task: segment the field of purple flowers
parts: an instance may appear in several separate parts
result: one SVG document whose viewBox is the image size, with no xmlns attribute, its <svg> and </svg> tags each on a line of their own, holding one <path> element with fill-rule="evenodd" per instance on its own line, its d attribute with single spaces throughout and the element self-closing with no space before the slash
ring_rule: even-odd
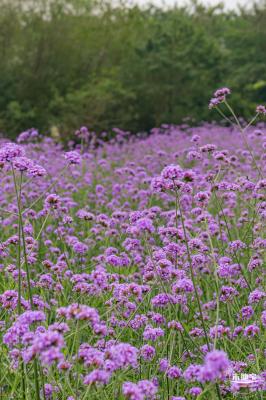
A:
<svg viewBox="0 0 266 400">
<path fill-rule="evenodd" d="M 67 150 L 50 138 L 42 137 L 34 130 L 23 132 L 15 143 L 2 139 L 0 145 L 1 190 L 0 195 L 0 214 L 1 218 L 0 249 L 1 265 L 0 326 L 1 344 L 0 399 L 127 400 L 263 399 L 265 394 L 265 347 L 266 305 L 265 279 L 266 155 L 266 132 L 264 123 L 256 119 L 266 113 L 264 106 L 258 106 L 255 118 L 247 125 L 237 118 L 226 99 L 230 90 L 222 89 L 214 94 L 209 108 L 215 108 L 227 119 L 234 118 L 230 128 L 209 124 L 193 128 L 186 125 L 160 127 L 146 137 L 132 136 L 115 128 L 112 140 L 98 139 L 84 127 L 75 133 L 80 144 L 70 142 Z"/>
</svg>

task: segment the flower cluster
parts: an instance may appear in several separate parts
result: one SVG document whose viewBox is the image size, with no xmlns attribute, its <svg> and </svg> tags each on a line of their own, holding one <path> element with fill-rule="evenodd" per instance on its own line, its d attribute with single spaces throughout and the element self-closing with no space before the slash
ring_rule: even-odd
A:
<svg viewBox="0 0 266 400">
<path fill-rule="evenodd" d="M 229 128 L 207 123 L 197 127 L 165 125 L 153 130 L 149 136 L 133 136 L 116 128 L 111 140 L 98 141 L 97 136 L 83 127 L 76 133 L 77 138 L 63 147 L 50 138 L 42 137 L 34 130 L 23 132 L 14 144 L 1 138 L 0 149 L 0 216 L 1 220 L 0 243 L 0 312 L 1 358 L 4 368 L 1 378 L 2 398 L 64 399 L 71 400 L 83 399 L 170 400 L 218 399 L 232 399 L 235 393 L 252 390 L 260 398 L 264 397 L 266 348 L 263 340 L 266 324 L 265 262 L 266 238 L 265 233 L 266 203 L 265 197 L 266 147 L 266 127 L 261 121 L 255 128 L 247 125 L 243 135 L 235 125 Z M 231 90 L 223 88 L 215 91 L 210 108 L 226 101 Z M 257 374 L 252 383 L 235 382 L 234 375 Z M 264 106 L 258 106 L 257 113 L 265 114 Z"/>
<path fill-rule="evenodd" d="M 211 109 L 217 106 L 221 103 L 225 101 L 226 100 L 226 96 L 230 94 L 231 92 L 231 90 L 229 88 L 225 87 L 223 88 L 221 88 L 215 91 L 213 95 L 213 99 L 212 97 L 209 104 L 209 108 Z"/>
</svg>

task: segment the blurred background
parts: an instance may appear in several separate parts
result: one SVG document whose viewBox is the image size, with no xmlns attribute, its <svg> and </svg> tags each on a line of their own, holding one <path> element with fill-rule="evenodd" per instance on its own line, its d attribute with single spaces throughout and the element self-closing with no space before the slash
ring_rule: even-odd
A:
<svg viewBox="0 0 266 400">
<path fill-rule="evenodd" d="M 57 128 L 66 139 L 82 124 L 96 131 L 102 131 L 117 127 L 135 132 L 147 130 L 163 123 L 180 123 L 189 116 L 192 124 L 216 118 L 215 112 L 208 111 L 208 102 L 215 88 L 226 85 L 233 90 L 232 101 L 243 116 L 248 117 L 254 114 L 255 104 L 266 103 L 266 1 L 228 1 L 224 3 L 216 1 L 161 1 L 132 0 L 128 1 L 58 0 L 0 0 L 0 132 L 11 137 L 28 128 L 35 127 L 45 134 Z"/>
</svg>

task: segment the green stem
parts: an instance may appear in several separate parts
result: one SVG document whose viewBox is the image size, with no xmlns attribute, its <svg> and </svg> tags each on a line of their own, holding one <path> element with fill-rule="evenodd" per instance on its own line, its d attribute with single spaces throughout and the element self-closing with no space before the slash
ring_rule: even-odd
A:
<svg viewBox="0 0 266 400">
<path fill-rule="evenodd" d="M 22 219 L 18 218 L 18 252 L 17 256 L 18 270 L 18 313 L 20 316 L 21 312 L 21 220 Z M 18 211 L 21 210 L 21 192 L 22 172 L 20 175 L 19 187 L 18 187 L 15 174 L 14 168 L 12 163 L 11 162 L 13 180 L 16 196 Z"/>
<path fill-rule="evenodd" d="M 24 210 L 22 214 L 24 214 L 28 211 L 35 205 L 45 196 L 47 192 L 53 188 L 58 182 L 60 178 L 63 174 L 67 168 L 68 166 L 67 164 L 62 170 L 60 174 L 59 174 L 54 182 L 36 199 L 28 208 Z"/>
<path fill-rule="evenodd" d="M 18 220 L 21 233 L 23 254 L 26 270 L 27 281 L 29 298 L 31 307 L 32 310 L 34 305 L 33 303 L 33 299 L 31 290 L 30 275 L 29 267 L 28 263 L 26 245 L 24 230 L 23 220 L 22 216 L 21 205 L 18 188 L 17 187 L 16 179 L 14 169 L 12 164 L 12 171 L 13 175 L 18 206 Z M 38 369 L 37 360 L 35 357 L 34 362 L 34 375 L 36 394 L 36 400 L 40 400 L 40 392 L 38 376 Z M 20 283 L 20 288 L 21 286 L 21 277 L 19 281 Z M 21 308 L 21 302 L 20 304 L 20 310 Z M 21 275 L 21 272 L 18 274 Z M 20 290 L 21 293 L 21 287 L 19 290 Z M 19 246 L 20 248 L 20 243 Z"/>
<path fill-rule="evenodd" d="M 226 228 L 229 239 L 231 241 L 233 240 L 232 237 L 228 224 L 227 219 L 224 213 L 222 206 L 219 201 L 215 191 L 214 190 L 214 195 L 218 206 L 222 215 L 223 219 L 225 223 Z M 236 252 L 234 250 L 233 254 L 240 269 L 242 275 L 250 291 L 252 291 L 252 289 L 246 277 L 243 269 L 239 259 Z"/>
<path fill-rule="evenodd" d="M 184 221 L 183 213 L 181 209 L 180 198 L 179 200 L 179 196 L 176 192 L 179 209 L 183 231 L 185 239 L 185 242 L 187 253 L 189 264 L 190 269 L 190 273 L 195 293 L 198 306 L 202 325 L 204 332 L 206 343 L 209 351 L 210 351 L 210 347 L 209 340 L 205 324 L 201 305 L 197 287 L 196 283 L 193 269 L 191 256 L 188 244 L 188 239 Z"/>
<path fill-rule="evenodd" d="M 21 315 L 22 308 L 21 307 L 22 286 L 21 283 L 22 282 L 21 275 L 21 221 L 19 217 L 18 219 L 18 251 L 17 255 L 18 273 L 18 314 Z M 12 163 L 11 165 L 12 169 L 12 173 L 15 190 L 18 210 L 22 209 L 21 208 L 21 195 L 22 177 L 22 173 L 21 171 L 19 182 L 17 186 L 17 183 L 14 168 Z M 22 395 L 22 400 L 26 399 L 26 388 L 25 381 L 24 364 L 22 359 L 20 369 L 21 367 L 21 373 Z"/>
<path fill-rule="evenodd" d="M 220 297 L 219 290 L 219 281 L 217 273 L 217 265 L 214 252 L 214 249 L 210 233 L 209 227 L 207 221 L 206 223 L 206 227 L 209 241 L 211 250 L 211 255 L 215 268 L 214 275 L 215 275 L 216 295 L 216 321 L 215 323 L 216 327 L 214 343 L 214 350 L 216 347 L 217 339 L 217 335 L 218 333 L 217 328 L 219 321 L 220 302 L 219 297 Z"/>
<path fill-rule="evenodd" d="M 250 154 L 253 161 L 254 165 L 258 172 L 261 178 L 263 179 L 263 175 L 257 163 L 252 150 L 244 134 L 248 126 L 250 126 L 253 121 L 253 119 L 249 124 L 249 125 L 244 128 L 243 129 L 234 111 L 230 105 L 228 104 L 226 100 L 224 102 L 228 109 L 231 113 L 234 118 L 239 129 L 243 140 Z"/>
</svg>

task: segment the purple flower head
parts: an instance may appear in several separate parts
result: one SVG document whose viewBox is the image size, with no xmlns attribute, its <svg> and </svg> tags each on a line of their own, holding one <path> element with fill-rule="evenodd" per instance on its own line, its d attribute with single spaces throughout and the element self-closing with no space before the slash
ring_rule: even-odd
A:
<svg viewBox="0 0 266 400">
<path fill-rule="evenodd" d="M 33 162 L 29 159 L 25 157 L 16 157 L 15 159 L 14 157 L 13 164 L 14 168 L 19 171 L 22 172 L 29 170 L 29 169 L 33 164 Z"/>
<path fill-rule="evenodd" d="M 149 340 L 154 342 L 159 338 L 163 336 L 164 336 L 164 330 L 160 328 L 152 328 L 154 327 L 147 325 L 143 333 L 143 336 L 144 340 Z"/>
<path fill-rule="evenodd" d="M 259 114 L 266 115 L 266 107 L 263 105 L 258 105 L 256 108 L 256 113 Z"/>
<path fill-rule="evenodd" d="M 247 326 L 244 330 L 244 336 L 247 337 L 253 337 L 258 334 L 259 334 L 260 330 L 260 328 L 255 324 L 254 324 Z"/>
<path fill-rule="evenodd" d="M 187 278 L 181 278 L 175 283 L 174 284 L 172 288 L 173 293 L 183 292 L 188 293 L 190 293 L 194 291 L 194 287 L 192 282 L 191 279 Z"/>
<path fill-rule="evenodd" d="M 61 351 L 65 344 L 64 341 L 63 336 L 59 333 L 55 331 L 45 331 L 44 331 L 34 335 L 31 345 L 23 352 L 23 358 L 25 363 L 29 362 L 37 355 L 39 356 L 42 364 L 49 366 L 56 362 L 57 363 L 65 359 Z"/>
<path fill-rule="evenodd" d="M 200 373 L 202 368 L 201 365 L 194 364 L 190 364 L 186 369 L 183 374 L 183 376 L 186 382 L 194 382 L 199 380 Z"/>
<path fill-rule="evenodd" d="M 193 388 L 189 389 L 189 393 L 194 397 L 195 397 L 199 396 L 202 392 L 202 389 L 199 387 L 191 387 Z"/>
<path fill-rule="evenodd" d="M 138 386 L 144 395 L 147 400 L 149 399 L 151 400 L 155 399 L 156 394 L 158 390 L 158 386 L 152 381 L 148 380 L 142 380 L 138 382 Z"/>
<path fill-rule="evenodd" d="M 21 132 L 17 138 L 17 143 L 29 142 L 34 140 L 39 137 L 39 133 L 37 129 L 32 128 L 26 131 L 22 132 Z"/>
<path fill-rule="evenodd" d="M 241 309 L 241 315 L 243 320 L 248 320 L 253 316 L 254 312 L 253 308 L 250 306 L 246 306 Z"/>
<path fill-rule="evenodd" d="M 171 379 L 177 379 L 181 377 L 182 376 L 182 372 L 177 366 L 174 366 L 170 367 L 167 371 L 167 376 Z"/>
<path fill-rule="evenodd" d="M 184 329 L 181 323 L 177 321 L 173 320 L 169 322 L 168 323 L 167 325 L 169 329 L 174 329 L 180 332 L 183 332 L 184 330 Z"/>
<path fill-rule="evenodd" d="M 164 179 L 169 180 L 174 180 L 178 179 L 179 180 L 183 178 L 183 172 L 182 168 L 178 165 L 170 165 L 166 167 L 165 167 L 161 173 L 161 177 Z"/>
<path fill-rule="evenodd" d="M 216 350 L 214 350 L 208 353 L 207 353 L 204 360 L 204 364 L 201 371 L 201 377 L 203 381 L 208 380 L 212 381 L 214 380 L 223 378 L 225 375 L 230 366 L 230 362 L 227 355 L 224 351 Z"/>
<path fill-rule="evenodd" d="M 80 154 L 76 151 L 70 151 L 66 153 L 65 152 L 64 156 L 67 161 L 72 165 L 79 165 L 81 162 L 81 158 Z"/>
<path fill-rule="evenodd" d="M 226 98 L 223 97 L 219 97 L 221 98 L 211 98 L 209 104 L 209 108 L 210 110 L 216 107 Z"/>
<path fill-rule="evenodd" d="M 224 87 L 225 88 L 221 88 L 215 91 L 213 95 L 214 96 L 210 101 L 209 105 L 209 109 L 211 109 L 215 107 L 226 100 L 226 96 L 230 94 L 231 92 L 232 91 L 228 88 Z"/>
<path fill-rule="evenodd" d="M 231 90 L 229 88 L 225 87 L 218 89 L 214 92 L 214 97 L 217 98 L 218 98 L 222 96 L 226 96 L 230 94 L 231 94 Z"/>
<path fill-rule="evenodd" d="M 151 361 L 154 357 L 156 352 L 154 347 L 149 345 L 145 345 L 141 347 L 140 352 L 140 353 L 142 357 L 145 361 Z"/>
<path fill-rule="evenodd" d="M 3 162 L 9 162 L 18 157 L 24 157 L 25 153 L 24 148 L 16 144 L 12 143 L 6 143 L 0 150 L 0 161 Z"/>
<path fill-rule="evenodd" d="M 95 369 L 97 370 L 94 370 L 87 375 L 85 376 L 84 381 L 83 379 L 84 384 L 89 385 L 96 384 L 100 385 L 104 385 L 108 384 L 109 380 L 110 380 L 111 376 L 110 372 L 107 372 L 103 370 Z"/>
<path fill-rule="evenodd" d="M 258 303 L 263 299 L 266 297 L 266 293 L 263 291 L 259 289 L 256 289 L 250 293 L 248 299 L 248 303 L 251 304 Z"/>
<path fill-rule="evenodd" d="M 17 321 L 18 323 L 28 325 L 28 326 L 36 322 L 41 322 L 45 321 L 46 317 L 45 313 L 42 311 L 26 311 L 18 317 Z"/>
<path fill-rule="evenodd" d="M 126 343 L 119 343 L 121 344 L 114 345 L 107 349 L 106 354 L 105 352 L 106 359 L 112 362 L 112 368 L 113 370 L 122 369 L 120 368 L 125 369 L 130 366 L 135 369 L 138 365 L 138 353 L 139 353 L 138 349 Z"/>
<path fill-rule="evenodd" d="M 149 218 L 141 218 L 136 221 L 136 227 L 139 232 L 145 232 L 152 233 L 156 230 L 155 229 L 153 225 L 152 220 Z"/>
<path fill-rule="evenodd" d="M 53 393 L 57 393 L 59 392 L 59 388 L 56 386 L 51 385 L 53 384 L 46 384 L 48 383 L 44 384 L 44 387 L 45 399 L 50 400 L 52 400 L 53 396 Z M 40 392 L 40 395 L 42 395 L 42 389 Z"/>
<path fill-rule="evenodd" d="M 75 132 L 75 135 L 80 138 L 83 139 L 87 140 L 89 137 L 90 132 L 89 131 L 87 127 L 86 126 L 82 126 L 80 129 Z"/>
<path fill-rule="evenodd" d="M 159 363 L 159 369 L 162 373 L 163 372 L 167 371 L 170 366 L 169 361 L 166 359 L 161 359 Z"/>
<path fill-rule="evenodd" d="M 61 202 L 60 197 L 56 194 L 50 194 L 46 197 L 45 201 L 45 205 L 47 209 L 57 209 L 59 206 Z"/>
<path fill-rule="evenodd" d="M 122 392 L 126 399 L 131 400 L 144 400 L 145 398 L 145 396 L 141 389 L 137 384 L 130 382 L 125 382 L 124 384 L 123 382 Z"/>
<path fill-rule="evenodd" d="M 27 173 L 30 177 L 41 177 L 46 175 L 47 173 L 47 172 L 42 166 L 33 163 L 31 166 L 29 166 Z"/>
<path fill-rule="evenodd" d="M 124 395 L 126 399 L 133 400 L 143 400 L 145 399 L 150 400 L 154 400 L 158 389 L 157 385 L 152 381 L 146 380 L 142 380 L 137 383 L 127 382 L 124 383 L 122 388 L 123 394 Z"/>
</svg>

